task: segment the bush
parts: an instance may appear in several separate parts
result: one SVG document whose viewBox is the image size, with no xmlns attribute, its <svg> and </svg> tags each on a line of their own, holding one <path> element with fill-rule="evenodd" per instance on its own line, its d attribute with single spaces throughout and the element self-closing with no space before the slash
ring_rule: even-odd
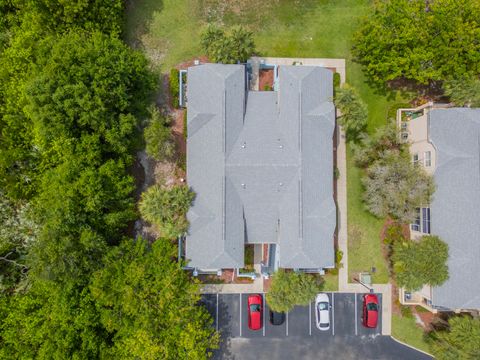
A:
<svg viewBox="0 0 480 360">
<path fill-rule="evenodd" d="M 156 160 L 160 161 L 172 158 L 175 153 L 175 143 L 172 137 L 171 130 L 168 126 L 170 122 L 168 118 L 162 116 L 156 107 L 150 107 L 150 122 L 144 131 L 144 135 L 146 143 L 146 150 L 147 154 Z"/>
<path fill-rule="evenodd" d="M 342 126 L 346 136 L 347 141 L 357 142 L 365 131 L 367 124 L 368 114 L 367 107 L 353 87 L 346 84 L 336 90 L 334 99 L 335 105 L 340 111 L 341 115 L 338 119 L 340 125 Z"/>
<path fill-rule="evenodd" d="M 333 75 L 333 83 L 334 89 L 339 88 L 341 84 L 341 78 L 339 73 L 335 72 Z"/>
<path fill-rule="evenodd" d="M 182 235 L 188 230 L 188 222 L 186 218 L 186 214 L 194 198 L 194 193 L 186 186 L 175 186 L 169 189 L 154 185 L 142 194 L 141 200 L 139 206 L 140 213 L 145 220 L 157 226 L 162 238 L 174 238 Z"/>
<path fill-rule="evenodd" d="M 448 245 L 436 236 L 424 236 L 418 241 L 412 241 L 398 242 L 394 244 L 392 257 L 393 267 L 396 279 L 398 285 L 405 288 L 409 291 L 414 291 L 418 290 L 427 284 L 433 286 L 440 286 L 449 278 L 447 262 L 448 258 Z"/>
<path fill-rule="evenodd" d="M 269 291 L 266 295 L 266 300 L 269 306 L 273 311 L 282 312 L 288 312 L 296 305 L 307 305 L 312 301 L 317 293 L 321 290 L 323 282 L 322 278 L 313 276 L 302 272 L 285 271 L 284 269 L 279 269 L 272 277 L 271 287 Z"/>
<path fill-rule="evenodd" d="M 209 25 L 202 35 L 201 44 L 203 49 L 211 61 L 221 63 L 230 64 L 234 64 L 238 62 L 245 63 L 252 55 L 255 51 L 255 45 L 253 39 L 253 33 L 241 26 L 235 26 L 228 32 L 213 25 Z"/>
<path fill-rule="evenodd" d="M 401 305 L 400 308 L 400 312 L 401 310 L 402 317 L 411 318 L 413 318 L 413 315 L 412 310 L 410 306 Z"/>
<path fill-rule="evenodd" d="M 179 106 L 179 94 L 180 90 L 179 85 L 180 87 L 179 80 L 179 70 L 172 68 L 170 72 L 169 80 L 169 84 L 171 97 L 172 107 L 174 108 L 178 108 Z"/>
<path fill-rule="evenodd" d="M 187 109 L 185 109 L 183 113 L 183 136 L 186 141 L 188 137 L 188 131 L 187 114 Z"/>
<path fill-rule="evenodd" d="M 457 106 L 480 107 L 480 79 L 475 76 L 475 77 L 459 79 L 455 79 L 444 82 L 445 95 L 447 95 L 453 103 L 454 102 Z"/>
</svg>

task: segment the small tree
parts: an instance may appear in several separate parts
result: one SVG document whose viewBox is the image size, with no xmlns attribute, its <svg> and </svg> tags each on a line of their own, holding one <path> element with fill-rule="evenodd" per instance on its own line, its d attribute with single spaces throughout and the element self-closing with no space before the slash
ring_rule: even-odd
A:
<svg viewBox="0 0 480 360">
<path fill-rule="evenodd" d="M 278 312 L 288 312 L 296 305 L 306 305 L 313 300 L 315 296 L 321 289 L 322 282 L 311 275 L 300 272 L 286 271 L 280 268 L 272 277 L 272 281 L 270 289 L 266 296 L 266 300 L 271 309 Z"/>
<path fill-rule="evenodd" d="M 480 107 L 480 79 L 477 77 L 473 77 L 471 78 L 457 79 L 446 81 L 444 84 L 445 94 L 450 97 L 452 102 L 459 106 L 463 106 Z"/>
<path fill-rule="evenodd" d="M 186 218 L 186 214 L 194 198 L 194 193 L 186 186 L 174 186 L 169 189 L 156 185 L 149 188 L 142 196 L 139 206 L 140 213 L 145 220 L 158 226 L 160 232 L 162 237 L 171 238 L 178 237 L 187 231 L 188 227 L 188 222 Z"/>
<path fill-rule="evenodd" d="M 241 26 L 233 27 L 229 33 L 228 33 L 214 25 L 209 25 L 202 35 L 201 44 L 208 57 L 214 62 L 229 64 L 233 64 L 238 62 L 245 63 L 251 55 L 255 52 L 255 45 L 253 39 L 253 33 Z"/>
<path fill-rule="evenodd" d="M 412 291 L 418 290 L 427 284 L 433 286 L 438 286 L 444 283 L 448 278 L 448 267 L 446 263 L 448 259 L 448 245 L 436 236 L 424 236 L 418 241 L 407 241 L 403 242 L 399 241 L 394 243 L 392 259 L 395 276 L 398 285 Z"/>
<path fill-rule="evenodd" d="M 161 115 L 159 110 L 155 107 L 150 108 L 150 121 L 144 131 L 144 135 L 146 143 L 146 150 L 147 154 L 156 160 L 160 161 L 172 158 L 175 152 L 175 144 L 172 136 L 168 118 Z"/>
<path fill-rule="evenodd" d="M 475 319 L 468 316 L 455 316 L 448 320 L 449 330 L 435 331 L 429 334 L 431 350 L 436 359 L 441 360 L 455 360 L 459 359 L 472 360 L 480 358 L 480 319 Z"/>
<path fill-rule="evenodd" d="M 336 90 L 334 102 L 341 113 L 339 120 L 340 125 L 343 127 L 346 135 L 347 141 L 357 141 L 365 130 L 367 124 L 368 116 L 367 107 L 353 87 L 346 84 Z"/>
<path fill-rule="evenodd" d="M 377 217 L 382 217 L 390 216 L 394 219 L 402 223 L 410 223 L 414 221 L 416 217 L 416 209 L 429 202 L 434 191 L 434 183 L 432 177 L 417 165 L 411 163 L 409 158 L 396 152 L 386 151 L 383 157 L 372 164 L 367 170 L 367 174 L 362 180 L 365 187 L 364 200 L 369 211 Z"/>
<path fill-rule="evenodd" d="M 175 108 L 179 108 L 179 97 L 180 87 L 179 76 L 179 72 L 176 68 L 172 68 L 170 72 L 169 80 L 169 84 L 171 97 L 172 106 Z"/>
</svg>

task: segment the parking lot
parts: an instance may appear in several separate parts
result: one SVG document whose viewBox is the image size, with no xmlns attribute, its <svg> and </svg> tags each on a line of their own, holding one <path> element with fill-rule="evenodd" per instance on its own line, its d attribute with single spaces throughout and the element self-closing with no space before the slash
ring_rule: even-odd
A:
<svg viewBox="0 0 480 360">
<path fill-rule="evenodd" d="M 287 360 L 296 359 L 303 360 L 324 359 L 361 360 L 365 359 L 386 360 L 431 360 L 430 356 L 397 342 L 389 336 L 381 336 L 382 312 L 382 299 L 381 294 L 377 294 L 380 304 L 378 326 L 374 329 L 365 328 L 362 324 L 362 316 L 363 294 L 357 293 L 327 293 L 331 302 L 330 319 L 331 325 L 329 331 L 321 331 L 316 328 L 314 309 L 314 303 L 304 306 L 298 306 L 286 315 L 285 321 L 282 325 L 274 326 L 269 323 L 269 309 L 263 295 L 263 325 L 261 330 L 251 331 L 248 327 L 247 299 L 250 294 L 204 294 L 201 301 L 215 320 L 213 325 L 221 334 L 220 348 L 214 351 L 214 360 Z"/>
<path fill-rule="evenodd" d="M 263 325 L 261 330 L 253 331 L 248 328 L 247 298 L 251 294 L 202 294 L 202 302 L 213 317 L 216 329 L 220 331 L 222 335 L 231 338 L 241 337 L 246 338 L 266 337 L 275 338 L 280 338 L 292 336 L 311 337 L 350 336 L 375 336 L 381 334 L 381 311 L 379 311 L 379 319 L 377 328 L 373 329 L 365 328 L 362 324 L 362 314 L 363 294 L 357 293 L 327 293 L 332 305 L 330 312 L 331 325 L 329 330 L 325 331 L 318 330 L 315 323 L 314 302 L 306 306 L 296 306 L 293 310 L 286 314 L 286 320 L 282 325 L 276 326 L 269 324 L 269 308 L 265 301 L 265 296 L 263 296 Z M 377 295 L 381 304 L 381 293 Z"/>
</svg>

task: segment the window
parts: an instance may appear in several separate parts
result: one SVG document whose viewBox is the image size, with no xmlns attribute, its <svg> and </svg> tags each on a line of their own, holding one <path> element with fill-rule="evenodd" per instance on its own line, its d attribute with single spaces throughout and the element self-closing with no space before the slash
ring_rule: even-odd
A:
<svg viewBox="0 0 480 360">
<path fill-rule="evenodd" d="M 430 209 L 428 208 L 422 208 L 422 232 L 428 234 L 430 234 Z"/>
<path fill-rule="evenodd" d="M 411 224 L 411 229 L 412 231 L 421 232 L 425 234 L 429 234 L 431 233 L 430 224 L 430 209 L 426 207 L 422 208 L 418 208 L 416 209 L 417 213 L 416 217 L 415 222 Z"/>
<path fill-rule="evenodd" d="M 378 311 L 378 307 L 377 304 L 373 303 L 368 303 L 367 306 L 367 310 L 370 311 Z"/>
<path fill-rule="evenodd" d="M 413 153 L 412 160 L 414 164 L 418 163 L 419 159 L 419 157 L 418 153 L 415 153 L 414 155 Z"/>
<path fill-rule="evenodd" d="M 430 167 L 431 165 L 431 153 L 432 152 L 428 151 L 424 153 L 424 163 L 425 167 Z"/>
<path fill-rule="evenodd" d="M 253 312 L 260 312 L 261 309 L 259 304 L 251 304 L 250 307 L 250 311 Z"/>
</svg>

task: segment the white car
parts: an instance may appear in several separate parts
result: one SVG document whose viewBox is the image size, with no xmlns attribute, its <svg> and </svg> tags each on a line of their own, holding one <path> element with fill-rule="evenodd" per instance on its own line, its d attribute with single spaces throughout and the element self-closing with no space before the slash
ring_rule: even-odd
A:
<svg viewBox="0 0 480 360">
<path fill-rule="evenodd" d="M 319 330 L 325 331 L 330 329 L 330 309 L 331 307 L 329 298 L 327 294 L 323 293 L 319 293 L 316 297 L 315 302 L 315 309 L 316 325 Z"/>
</svg>

